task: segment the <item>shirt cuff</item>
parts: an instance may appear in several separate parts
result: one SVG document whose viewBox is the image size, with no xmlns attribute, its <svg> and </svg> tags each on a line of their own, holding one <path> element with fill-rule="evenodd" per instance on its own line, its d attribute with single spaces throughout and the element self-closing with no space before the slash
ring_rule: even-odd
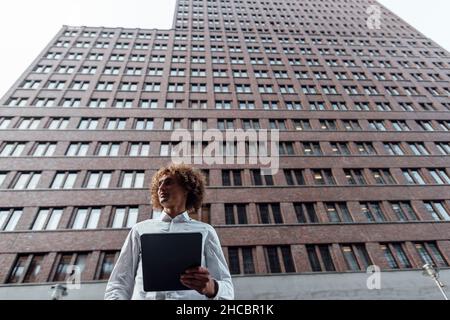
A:
<svg viewBox="0 0 450 320">
<path fill-rule="evenodd" d="M 219 298 L 221 295 L 221 290 L 222 286 L 220 284 L 221 281 L 219 281 L 215 279 L 213 279 L 215 284 L 215 288 L 216 294 L 215 296 L 210 298 L 211 297 L 207 297 L 209 301 L 210 300 L 219 300 Z"/>
</svg>

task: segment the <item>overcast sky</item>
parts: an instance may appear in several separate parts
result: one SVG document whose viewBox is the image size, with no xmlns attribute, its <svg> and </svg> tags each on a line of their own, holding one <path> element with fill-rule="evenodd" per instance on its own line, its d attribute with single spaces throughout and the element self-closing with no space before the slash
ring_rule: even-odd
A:
<svg viewBox="0 0 450 320">
<path fill-rule="evenodd" d="M 170 29 L 174 11 L 175 0 L 11 0 L 1 0 L 0 5 L 1 18 L 0 23 L 0 94 L 2 97 L 54 36 L 63 25 L 147 28 Z M 380 2 L 396 13 L 423 33 L 450 51 L 450 37 L 448 33 L 450 29 L 450 20 L 447 16 L 450 11 L 450 0 L 381 0 Z"/>
</svg>

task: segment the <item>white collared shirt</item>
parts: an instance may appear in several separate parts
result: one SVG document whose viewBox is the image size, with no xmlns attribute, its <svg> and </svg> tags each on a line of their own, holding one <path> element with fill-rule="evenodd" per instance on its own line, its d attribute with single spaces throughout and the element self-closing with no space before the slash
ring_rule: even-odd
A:
<svg viewBox="0 0 450 320">
<path fill-rule="evenodd" d="M 148 219 L 133 226 L 126 239 L 107 285 L 104 298 L 107 300 L 148 300 L 171 299 L 200 300 L 208 298 L 194 290 L 171 291 L 161 292 L 144 292 L 143 284 L 140 236 L 147 233 L 180 232 L 198 232 L 202 233 L 203 243 L 202 265 L 208 269 L 212 278 L 216 280 L 219 288 L 217 294 L 213 299 L 234 299 L 234 288 L 226 261 L 222 251 L 219 239 L 213 227 L 207 224 L 191 219 L 186 211 L 172 219 L 170 216 L 163 212 L 159 219 Z"/>
</svg>

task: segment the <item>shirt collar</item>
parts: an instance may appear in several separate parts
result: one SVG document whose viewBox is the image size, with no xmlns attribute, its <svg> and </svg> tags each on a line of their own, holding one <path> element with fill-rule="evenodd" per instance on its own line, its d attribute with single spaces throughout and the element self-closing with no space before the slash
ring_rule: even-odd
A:
<svg viewBox="0 0 450 320">
<path fill-rule="evenodd" d="M 175 222 L 173 223 L 181 222 L 185 222 L 190 220 L 187 210 L 182 213 L 181 213 L 174 218 L 173 219 L 163 210 L 161 215 L 160 217 L 161 221 L 168 222 Z"/>
</svg>

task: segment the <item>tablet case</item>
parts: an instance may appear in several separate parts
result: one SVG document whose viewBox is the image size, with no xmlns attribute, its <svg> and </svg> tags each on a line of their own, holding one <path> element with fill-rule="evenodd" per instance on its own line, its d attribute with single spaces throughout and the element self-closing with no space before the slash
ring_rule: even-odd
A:
<svg viewBox="0 0 450 320">
<path fill-rule="evenodd" d="M 201 265 L 202 243 L 202 233 L 156 233 L 154 234 L 145 234 L 141 235 L 142 264 L 144 291 L 148 292 L 155 291 L 166 291 L 193 290 L 184 286 L 180 281 L 180 277 L 186 269 Z"/>
</svg>

